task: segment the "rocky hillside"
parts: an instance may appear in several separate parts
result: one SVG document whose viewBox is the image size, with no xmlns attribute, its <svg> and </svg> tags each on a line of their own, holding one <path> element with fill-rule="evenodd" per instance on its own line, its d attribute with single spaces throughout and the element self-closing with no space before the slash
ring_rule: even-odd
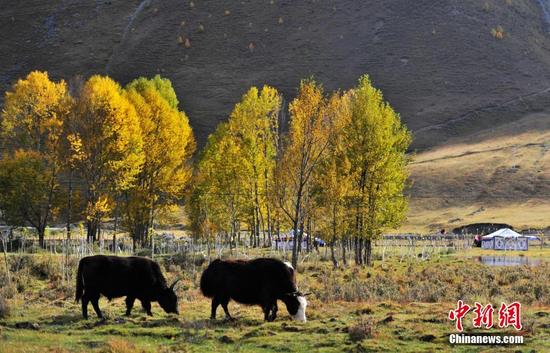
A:
<svg viewBox="0 0 550 353">
<path fill-rule="evenodd" d="M 468 135 L 480 130 L 520 119 L 527 113 L 545 111 L 550 106 L 550 38 L 548 25 L 545 20 L 550 11 L 546 0 L 445 0 L 387 1 L 323 0 L 294 1 L 288 0 L 184 0 L 104 1 L 64 0 L 50 1 L 29 0 L 18 3 L 3 1 L 0 5 L 0 90 L 4 91 L 19 77 L 34 69 L 47 70 L 56 78 L 105 73 L 124 83 L 138 76 L 160 73 L 173 81 L 183 107 L 189 115 L 200 145 L 219 121 L 225 119 L 234 104 L 249 86 L 267 83 L 279 88 L 288 100 L 294 95 L 300 79 L 313 75 L 329 89 L 350 88 L 361 74 L 369 73 L 415 134 L 415 147 L 420 149 L 445 143 L 451 137 Z"/>
</svg>

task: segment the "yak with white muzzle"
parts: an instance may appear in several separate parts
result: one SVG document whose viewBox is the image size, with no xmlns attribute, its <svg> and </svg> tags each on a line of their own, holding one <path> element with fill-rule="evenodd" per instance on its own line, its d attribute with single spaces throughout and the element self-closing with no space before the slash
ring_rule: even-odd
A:
<svg viewBox="0 0 550 353">
<path fill-rule="evenodd" d="M 277 301 L 281 300 L 285 305 L 291 317 L 295 320 L 305 322 L 307 302 L 304 295 L 297 290 L 294 271 L 293 267 L 279 260 L 270 258 L 260 258 L 252 260 L 214 260 L 202 274 L 200 284 L 201 291 L 207 298 L 212 298 L 211 319 L 215 319 L 217 307 L 221 305 L 228 319 L 232 318 L 228 310 L 228 304 L 230 300 L 247 305 L 258 305 L 262 307 L 265 321 L 274 321 L 277 315 Z"/>
</svg>

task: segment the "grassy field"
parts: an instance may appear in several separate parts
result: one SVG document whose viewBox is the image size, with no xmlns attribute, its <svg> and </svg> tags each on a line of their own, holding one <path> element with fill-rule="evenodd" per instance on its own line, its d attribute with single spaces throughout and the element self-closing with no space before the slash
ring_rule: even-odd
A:
<svg viewBox="0 0 550 353">
<path fill-rule="evenodd" d="M 475 250 L 437 255 L 426 261 L 410 258 L 401 262 L 397 256 L 375 263 L 373 268 L 350 268 L 333 270 L 329 262 L 316 259 L 300 264 L 297 280 L 302 291 L 311 293 L 307 312 L 308 322 L 303 324 L 291 321 L 283 305 L 275 322 L 263 323 L 261 309 L 231 303 L 229 307 L 236 321 L 222 321 L 222 310 L 218 311 L 219 321 L 208 320 L 210 303 L 197 288 L 201 266 L 192 267 L 186 259 L 171 257 L 161 259 L 169 279 L 184 275 L 183 283 L 179 289 L 180 316 L 165 314 L 155 303 L 153 309 L 154 317 L 149 317 L 135 308 L 131 317 L 124 317 L 124 299 L 100 300 L 100 306 L 108 318 L 102 322 L 93 316 L 87 321 L 81 319 L 80 308 L 73 300 L 73 283 L 63 284 L 55 265 L 61 260 L 48 255 L 10 256 L 10 266 L 13 270 L 13 283 L 2 287 L 2 295 L 8 297 L 9 315 L 0 320 L 0 352 L 313 352 L 367 352 L 372 351 L 431 352 L 438 351 L 475 352 L 480 351 L 541 352 L 550 350 L 550 298 L 548 294 L 550 279 L 550 249 L 531 249 L 528 255 L 541 260 L 541 265 L 533 267 L 489 267 L 472 260 L 477 255 L 494 253 Z M 448 335 L 455 332 L 453 323 L 447 319 L 448 312 L 455 307 L 459 298 L 472 305 L 476 301 L 485 304 L 490 302 L 497 307 L 502 302 L 520 301 L 523 305 L 523 331 L 491 329 L 492 334 L 506 333 L 524 335 L 525 344 L 518 346 L 451 346 L 448 342 Z M 465 333 L 484 332 L 473 329 L 470 318 L 465 321 Z"/>
</svg>

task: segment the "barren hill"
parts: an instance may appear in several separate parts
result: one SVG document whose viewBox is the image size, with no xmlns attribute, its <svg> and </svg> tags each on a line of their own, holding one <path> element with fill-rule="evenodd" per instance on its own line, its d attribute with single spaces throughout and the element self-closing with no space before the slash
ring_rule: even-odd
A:
<svg viewBox="0 0 550 353">
<path fill-rule="evenodd" d="M 160 73 L 172 80 L 195 129 L 201 146 L 218 121 L 225 119 L 234 104 L 249 86 L 267 83 L 276 87 L 291 99 L 301 78 L 313 75 L 329 89 L 350 88 L 361 74 L 368 72 L 415 134 L 415 147 L 421 149 L 443 143 L 450 137 L 467 135 L 481 129 L 519 119 L 526 113 L 545 110 L 550 103 L 550 39 L 545 13 L 546 0 L 444 0 L 388 1 L 322 0 L 297 1 L 283 0 L 194 0 L 94 1 L 74 0 L 50 1 L 28 0 L 16 3 L 3 0 L 0 6 L 0 51 L 0 90 L 5 90 L 17 78 L 34 69 L 48 70 L 55 78 L 106 72 L 124 83 L 138 76 Z"/>
<path fill-rule="evenodd" d="M 535 113 L 518 120 L 465 137 L 452 139 L 446 145 L 417 154 L 410 168 L 412 182 L 410 211 L 407 223 L 402 229 L 410 231 L 423 231 L 443 228 L 451 229 L 457 226 L 480 222 L 507 223 L 521 229 L 533 227 L 542 228 L 550 226 L 550 113 Z"/>
</svg>

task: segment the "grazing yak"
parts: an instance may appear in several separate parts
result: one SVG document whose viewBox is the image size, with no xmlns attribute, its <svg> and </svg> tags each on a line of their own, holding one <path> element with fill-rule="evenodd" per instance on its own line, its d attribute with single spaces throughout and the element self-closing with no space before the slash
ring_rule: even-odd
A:
<svg viewBox="0 0 550 353">
<path fill-rule="evenodd" d="M 88 318 L 87 308 L 90 300 L 98 317 L 103 318 L 98 303 L 101 294 L 109 299 L 126 296 L 126 315 L 130 315 L 135 299 L 139 299 L 145 312 L 151 316 L 151 302 L 157 302 L 168 313 L 178 313 L 177 297 L 174 291 L 174 287 L 177 281 L 168 287 L 158 264 L 150 259 L 139 257 L 124 257 L 97 255 L 82 258 L 79 263 L 77 275 L 76 290 L 76 302 L 82 299 L 82 314 L 84 318 Z"/>
<path fill-rule="evenodd" d="M 221 305 L 228 319 L 232 319 L 227 307 L 230 300 L 249 305 L 258 305 L 262 307 L 265 321 L 274 321 L 277 313 L 277 299 L 284 302 L 290 315 L 296 320 L 306 322 L 305 312 L 307 304 L 305 297 L 297 290 L 294 271 L 292 266 L 279 260 L 270 258 L 259 258 L 252 260 L 214 260 L 202 274 L 200 282 L 201 291 L 207 297 L 212 298 L 211 319 L 215 319 L 217 307 Z"/>
</svg>

